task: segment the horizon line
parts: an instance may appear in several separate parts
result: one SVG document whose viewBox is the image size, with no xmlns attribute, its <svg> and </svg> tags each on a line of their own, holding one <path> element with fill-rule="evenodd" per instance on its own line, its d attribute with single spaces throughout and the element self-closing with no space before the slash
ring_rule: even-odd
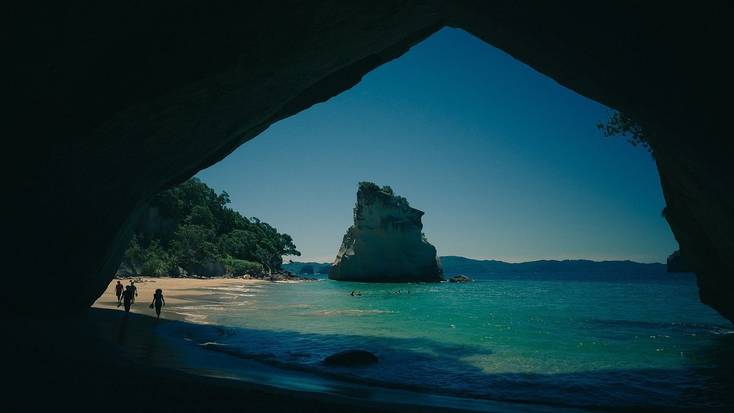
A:
<svg viewBox="0 0 734 413">
<path fill-rule="evenodd" d="M 655 264 L 666 265 L 666 262 L 654 261 L 639 261 L 628 258 L 606 258 L 602 259 L 584 258 L 541 258 L 521 260 L 508 260 L 497 258 L 477 258 L 459 255 L 439 255 L 438 258 L 449 257 L 456 257 L 468 259 L 476 261 L 497 261 L 512 264 L 518 264 L 542 261 L 580 261 L 603 262 L 631 262 L 641 264 Z M 306 258 L 294 256 L 295 257 L 287 259 L 296 262 L 311 262 L 321 264 L 332 264 L 335 259 L 330 259 L 326 260 L 321 257 L 312 257 Z"/>
</svg>

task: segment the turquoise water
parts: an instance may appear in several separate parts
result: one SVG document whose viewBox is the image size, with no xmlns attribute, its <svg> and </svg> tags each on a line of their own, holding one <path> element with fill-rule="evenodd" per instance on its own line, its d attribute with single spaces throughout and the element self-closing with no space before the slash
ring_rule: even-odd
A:
<svg viewBox="0 0 734 413">
<path fill-rule="evenodd" d="M 694 407 L 729 405 L 734 354 L 734 331 L 732 324 L 698 301 L 694 278 L 688 275 L 644 277 L 610 280 L 551 274 L 532 276 L 475 274 L 476 282 L 465 284 L 365 284 L 325 280 L 293 284 L 277 283 L 229 288 L 214 293 L 228 304 L 207 310 L 209 321 L 226 327 L 220 336 L 200 339 L 208 348 L 285 367 L 307 370 L 348 380 L 467 397 L 576 406 L 622 407 L 627 406 Z M 378 365 L 362 368 L 339 368 L 323 366 L 321 360 L 332 353 L 355 348 L 370 350 L 380 358 Z M 362 296 L 350 296 L 352 290 L 358 290 Z"/>
</svg>

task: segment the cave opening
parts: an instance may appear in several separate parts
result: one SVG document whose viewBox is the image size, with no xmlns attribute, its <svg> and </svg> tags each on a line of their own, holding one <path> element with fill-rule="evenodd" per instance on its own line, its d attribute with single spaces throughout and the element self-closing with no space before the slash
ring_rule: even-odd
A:
<svg viewBox="0 0 734 413">
<path fill-rule="evenodd" d="M 438 407 L 493 411 L 564 410 L 588 406 L 593 410 L 732 411 L 732 326 L 712 311 L 734 321 L 734 203 L 730 114 L 734 67 L 724 52 L 730 49 L 732 9 L 724 0 L 704 4 L 602 1 L 569 3 L 459 0 L 299 2 L 162 2 L 142 5 L 128 2 L 64 2 L 14 5 L 7 10 L 11 23 L 6 51 L 10 98 L 6 152 L 6 255 L 0 309 L 3 319 L 7 411 L 162 410 L 181 411 L 426 411 Z M 667 228 L 647 232 L 647 225 L 661 225 L 659 187 L 667 204 L 663 215 L 696 276 L 682 274 L 593 280 L 517 271 L 491 277 L 463 269 L 475 282 L 381 286 L 322 281 L 287 283 L 229 278 L 141 278 L 133 314 L 125 314 L 106 290 L 148 205 L 163 190 L 172 190 L 198 173 L 214 187 L 211 198 L 262 220 L 238 223 L 268 232 L 267 222 L 292 235 L 303 259 L 331 259 L 350 220 L 357 180 L 370 179 L 387 186 L 424 212 L 426 238 L 444 254 L 522 261 L 542 257 L 628 258 L 659 236 L 671 241 Z M 541 81 L 514 82 L 475 53 L 476 59 L 461 57 L 465 47 L 455 43 L 406 77 L 388 84 L 387 91 L 414 90 L 389 96 L 380 117 L 368 116 L 350 126 L 348 137 L 365 131 L 363 140 L 331 139 L 326 129 L 294 130 L 335 102 L 343 109 L 384 72 L 396 70 L 437 38 L 420 43 L 444 27 L 462 28 L 571 90 L 634 119 L 654 151 L 659 181 L 648 155 L 617 140 L 603 140 L 591 125 L 608 117 L 607 108 L 572 104 L 585 101 L 572 94 L 543 105 Z M 215 169 L 204 171 L 259 134 L 242 149 L 261 156 L 241 161 L 262 166 L 217 183 Z M 299 151 L 290 164 L 268 160 L 264 141 L 275 143 L 294 132 L 303 140 L 282 140 L 280 161 Z M 299 179 L 332 184 L 316 199 L 304 196 Z M 155 319 L 153 292 L 160 287 L 166 299 L 161 321 Z M 245 199 L 236 192 L 237 181 L 263 181 Z M 185 224 L 204 226 L 211 217 L 201 208 Z M 425 74 L 442 63 L 449 82 Z M 611 246 L 598 243 L 605 232 L 625 241 Z M 533 90 L 532 99 L 511 100 L 513 91 Z M 640 225 L 625 211 L 649 209 Z M 355 174 L 368 162 L 381 167 L 378 173 Z M 333 147 L 348 145 L 352 152 L 333 158 Z M 417 110 L 440 122 L 425 128 Z M 497 270 L 498 261 L 464 261 Z M 331 167 L 330 176 L 314 180 L 312 173 Z M 661 247 L 649 261 L 659 261 L 670 250 Z M 412 96 L 425 96 L 401 107 L 393 104 Z M 316 213 L 333 209 L 320 227 Z M 538 229 L 530 237 L 517 223 Z M 565 136 L 552 135 L 561 120 Z M 428 96 L 443 86 L 441 100 Z M 587 212 L 602 219 L 583 222 Z M 466 60 L 465 71 L 449 70 Z M 548 212 L 534 220 L 528 211 Z M 603 186 L 618 190 L 611 199 Z M 626 154 L 614 164 L 611 153 Z"/>
<path fill-rule="evenodd" d="M 595 125 L 610 116 L 611 110 L 570 91 L 460 30 L 443 29 L 414 47 L 408 54 L 371 72 L 351 90 L 274 125 L 218 163 L 196 175 L 218 192 L 227 190 L 233 209 L 259 218 L 292 235 L 305 260 L 326 265 L 335 255 L 340 239 L 351 220 L 357 181 L 370 181 L 389 186 L 426 214 L 423 228 L 442 256 L 521 262 L 546 259 L 631 260 L 645 263 L 662 262 L 677 246 L 661 214 L 664 202 L 654 161 L 648 153 L 621 140 L 603 140 Z M 337 350 L 368 346 L 388 367 L 381 371 L 367 369 L 358 379 L 452 395 L 590 406 L 646 399 L 650 404 L 665 405 L 685 392 L 682 386 L 656 396 L 666 377 L 684 377 L 693 368 L 710 367 L 708 356 L 722 345 L 717 335 L 726 331 L 724 320 L 697 301 L 693 276 L 632 272 L 615 281 L 606 273 L 591 280 L 578 273 L 559 275 L 549 281 L 531 270 L 528 274 L 480 279 L 469 287 L 451 286 L 454 296 L 434 285 L 408 287 L 302 283 L 296 293 L 280 285 L 219 286 L 221 293 L 209 292 L 214 301 L 198 307 L 185 301 L 179 311 L 184 319 L 202 309 L 213 322 L 233 327 L 222 346 L 237 349 L 239 356 L 257 358 L 264 347 L 271 358 L 287 355 L 289 362 L 323 372 L 319 360 Z M 566 399 L 557 395 L 581 380 L 594 390 Z M 614 375 L 629 377 L 625 386 L 602 401 L 596 396 L 615 387 Z M 526 388 L 551 380 L 550 391 L 525 392 Z M 651 391 L 639 391 L 640 383 L 656 382 Z M 227 372 L 251 380 L 248 372 L 232 369 Z M 476 291 L 492 283 L 498 288 L 494 292 Z M 498 381 L 508 384 L 485 390 Z M 349 292 L 359 291 L 360 302 Z"/>
<path fill-rule="evenodd" d="M 310 261 L 332 261 L 344 231 L 350 224 L 357 182 L 370 181 L 390 186 L 422 210 L 428 234 L 446 240 L 443 254 L 519 262 L 532 260 L 585 258 L 599 260 L 628 259 L 641 262 L 663 262 L 678 246 L 661 214 L 665 205 L 653 157 L 646 150 L 628 145 L 624 138 L 603 138 L 596 125 L 607 120 L 613 111 L 567 89 L 462 30 L 445 28 L 423 41 L 405 55 L 367 74 L 356 86 L 293 117 L 278 122 L 216 164 L 195 175 L 218 191 L 227 190 L 234 208 L 277 225 L 306 247 L 304 258 Z M 564 240 L 576 240 L 576 245 L 568 245 Z M 290 208 L 293 203 L 307 208 Z M 496 234 L 491 239 L 480 234 Z"/>
</svg>

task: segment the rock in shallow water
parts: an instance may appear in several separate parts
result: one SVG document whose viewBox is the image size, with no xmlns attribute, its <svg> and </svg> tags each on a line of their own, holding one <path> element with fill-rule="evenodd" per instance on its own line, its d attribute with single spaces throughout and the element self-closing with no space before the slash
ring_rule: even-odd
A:
<svg viewBox="0 0 734 413">
<path fill-rule="evenodd" d="M 471 278 L 465 275 L 461 274 L 453 276 L 449 279 L 449 282 L 456 283 L 464 283 L 473 281 Z"/>
<path fill-rule="evenodd" d="M 405 198 L 395 195 L 390 187 L 386 186 L 381 188 L 372 182 L 360 182 L 357 196 L 357 203 L 354 209 L 354 224 L 348 229 L 328 278 L 336 280 L 371 282 L 393 282 L 442 281 L 442 271 L 435 247 L 428 243 L 422 231 L 421 217 L 425 213 L 410 206 Z"/>
<path fill-rule="evenodd" d="M 325 358 L 323 361 L 326 364 L 334 366 L 352 367 L 357 366 L 363 366 L 377 363 L 379 360 L 375 354 L 365 350 L 348 350 L 342 352 L 336 353 Z"/>
</svg>

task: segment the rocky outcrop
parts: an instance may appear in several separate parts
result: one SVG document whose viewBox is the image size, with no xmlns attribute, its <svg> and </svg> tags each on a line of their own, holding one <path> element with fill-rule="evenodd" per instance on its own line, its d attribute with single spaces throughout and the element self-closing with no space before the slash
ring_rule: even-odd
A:
<svg viewBox="0 0 734 413">
<path fill-rule="evenodd" d="M 104 291 L 116 269 L 147 199 L 216 162 L 272 124 L 351 88 L 369 71 L 398 56 L 444 25 L 462 28 L 580 94 L 638 119 L 649 133 L 667 206 L 666 218 L 698 278 L 701 300 L 734 321 L 734 202 L 730 113 L 734 67 L 727 55 L 734 32 L 732 9 L 727 1 L 622 4 L 609 0 L 570 3 L 460 0 L 448 1 L 293 2 L 285 1 L 217 3 L 163 0 L 134 8 L 123 2 L 97 2 L 93 6 L 76 2 L 16 3 L 8 12 L 9 29 L 19 36 L 4 50 L 10 82 L 4 98 L 10 105 L 4 125 L 9 143 L 5 163 L 8 188 L 6 238 L 11 240 L 9 275 L 0 294 L 0 311 L 4 314 L 34 313 L 43 316 L 84 310 Z M 35 286 L 52 284 L 60 276 L 76 285 L 59 306 L 56 291 Z M 29 273 L 26 262 L 35 262 Z"/>
<path fill-rule="evenodd" d="M 441 281 L 442 273 L 435 247 L 428 243 L 422 231 L 421 217 L 425 213 L 409 206 L 405 198 L 395 195 L 390 187 L 380 187 L 370 182 L 360 182 L 357 194 L 357 201 L 354 211 L 354 224 L 348 229 L 329 275 L 333 280 L 373 282 L 398 282 Z"/>
<path fill-rule="evenodd" d="M 680 250 L 675 250 L 667 259 L 667 272 L 672 273 L 684 273 L 691 272 L 691 269 L 686 258 Z"/>
<path fill-rule="evenodd" d="M 467 276 L 462 274 L 458 274 L 453 276 L 449 278 L 449 282 L 454 283 L 467 283 L 473 281 L 470 277 Z"/>
</svg>

